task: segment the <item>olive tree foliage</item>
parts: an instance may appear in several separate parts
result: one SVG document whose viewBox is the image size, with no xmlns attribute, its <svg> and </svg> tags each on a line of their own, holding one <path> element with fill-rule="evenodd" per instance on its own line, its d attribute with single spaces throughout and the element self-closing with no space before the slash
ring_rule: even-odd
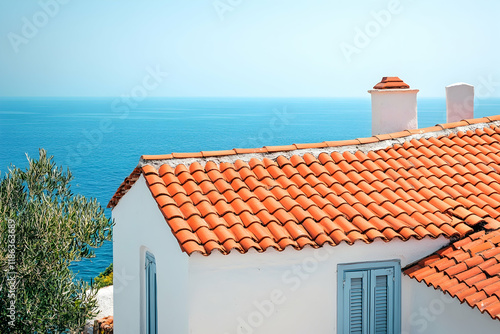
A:
<svg viewBox="0 0 500 334">
<path fill-rule="evenodd" d="M 101 247 L 105 240 L 111 240 L 112 221 L 105 217 L 104 210 L 95 199 L 89 199 L 71 192 L 72 173 L 56 166 L 52 157 L 47 157 L 45 150 L 40 149 L 38 161 L 28 158 L 29 166 L 24 170 L 12 166 L 0 180 L 0 265 L 1 269 L 0 294 L 0 333 L 77 333 L 83 328 L 85 321 L 96 314 L 96 297 L 97 288 L 82 281 L 77 281 L 69 266 L 71 262 L 94 256 L 93 248 Z"/>
</svg>

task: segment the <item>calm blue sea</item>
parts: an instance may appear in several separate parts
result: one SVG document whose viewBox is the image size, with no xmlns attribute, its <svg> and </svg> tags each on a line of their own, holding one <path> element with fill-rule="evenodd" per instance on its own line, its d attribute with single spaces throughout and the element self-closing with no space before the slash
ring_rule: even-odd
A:
<svg viewBox="0 0 500 334">
<path fill-rule="evenodd" d="M 45 148 L 58 164 L 69 167 L 74 175 L 73 192 L 97 199 L 105 207 L 119 185 L 137 164 L 141 155 L 228 149 L 239 147 L 260 147 L 266 145 L 285 145 L 295 143 L 307 143 L 371 136 L 371 112 L 370 99 L 301 98 L 150 98 L 137 105 L 126 105 L 113 98 L 0 98 L 0 172 L 4 174 L 10 164 L 23 168 L 27 166 L 26 153 L 32 157 L 38 157 L 38 148 Z M 96 258 L 76 263 L 72 266 L 78 277 L 87 280 L 96 276 L 112 262 L 112 244 L 109 242 L 96 251 Z M 419 127 L 426 127 L 445 122 L 445 99 L 422 99 L 418 100 L 419 116 Z M 480 117 L 500 114 L 500 99 L 483 99 L 476 101 L 476 117 Z"/>
</svg>

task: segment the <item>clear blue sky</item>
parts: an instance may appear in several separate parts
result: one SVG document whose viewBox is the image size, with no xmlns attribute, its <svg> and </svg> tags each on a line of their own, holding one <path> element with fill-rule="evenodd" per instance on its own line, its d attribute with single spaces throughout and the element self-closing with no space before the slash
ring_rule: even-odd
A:
<svg viewBox="0 0 500 334">
<path fill-rule="evenodd" d="M 147 90 L 150 96 L 316 96 L 335 97 L 368 96 L 367 91 L 384 76 L 398 75 L 413 88 L 421 89 L 419 96 L 444 96 L 444 86 L 461 81 L 484 86 L 484 80 L 500 82 L 500 0 L 461 1 L 397 0 L 372 1 L 296 0 L 156 0 L 140 1 L 64 0 L 16 1 L 0 0 L 0 96 L 118 96 L 129 93 L 148 76 L 148 71 L 157 68 L 169 74 L 156 88 Z M 500 96 L 500 85 L 488 90 L 491 96 Z"/>
</svg>

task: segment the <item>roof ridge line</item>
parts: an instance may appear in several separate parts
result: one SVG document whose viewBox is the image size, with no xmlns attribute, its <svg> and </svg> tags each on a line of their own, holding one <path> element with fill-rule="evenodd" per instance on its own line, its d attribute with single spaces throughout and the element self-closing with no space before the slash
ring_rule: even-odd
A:
<svg viewBox="0 0 500 334">
<path fill-rule="evenodd" d="M 364 138 L 358 138 L 353 140 L 331 141 L 326 141 L 321 143 L 303 144 L 296 144 L 281 146 L 265 146 L 261 148 L 249 149 L 240 149 L 213 151 L 205 151 L 189 153 L 175 153 L 163 155 L 142 155 L 137 167 L 141 167 L 145 165 L 151 165 L 158 169 L 161 165 L 165 164 L 174 167 L 180 164 L 189 165 L 195 162 L 202 163 L 212 161 L 218 164 L 225 162 L 234 163 L 236 160 L 249 161 L 253 158 L 257 158 L 261 159 L 266 158 L 274 160 L 279 156 L 289 157 L 297 154 L 302 155 L 306 153 L 310 153 L 317 156 L 321 153 L 346 152 L 354 153 L 358 151 L 365 153 L 382 149 L 414 139 L 429 138 L 438 136 L 446 136 L 463 131 L 481 129 L 488 125 L 493 124 L 500 127 L 500 116 L 495 116 L 464 120 L 458 122 L 439 124 L 435 126 L 420 129 L 406 130 L 394 133 L 380 135 Z"/>
</svg>

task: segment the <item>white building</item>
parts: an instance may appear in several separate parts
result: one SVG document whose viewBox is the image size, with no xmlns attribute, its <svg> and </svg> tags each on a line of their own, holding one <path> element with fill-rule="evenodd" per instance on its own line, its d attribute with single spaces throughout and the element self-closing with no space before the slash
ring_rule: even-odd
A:
<svg viewBox="0 0 500 334">
<path fill-rule="evenodd" d="M 500 331 L 500 205 L 496 204 L 500 198 L 500 117 L 475 119 L 416 130 L 416 90 L 406 93 L 398 77 L 388 77 L 381 82 L 384 92 L 370 91 L 376 97 L 372 107 L 380 119 L 395 119 L 382 112 L 393 94 L 411 119 L 397 121 L 402 125 L 415 124 L 413 130 L 392 129 L 393 133 L 384 134 L 374 127 L 374 137 L 345 141 L 187 154 L 142 157 L 139 165 L 122 184 L 108 206 L 113 207 L 114 229 L 114 324 L 116 333 L 232 334 L 237 333 L 470 333 L 476 331 L 492 333 Z M 385 109 L 396 113 L 398 108 L 391 107 Z"/>
</svg>

